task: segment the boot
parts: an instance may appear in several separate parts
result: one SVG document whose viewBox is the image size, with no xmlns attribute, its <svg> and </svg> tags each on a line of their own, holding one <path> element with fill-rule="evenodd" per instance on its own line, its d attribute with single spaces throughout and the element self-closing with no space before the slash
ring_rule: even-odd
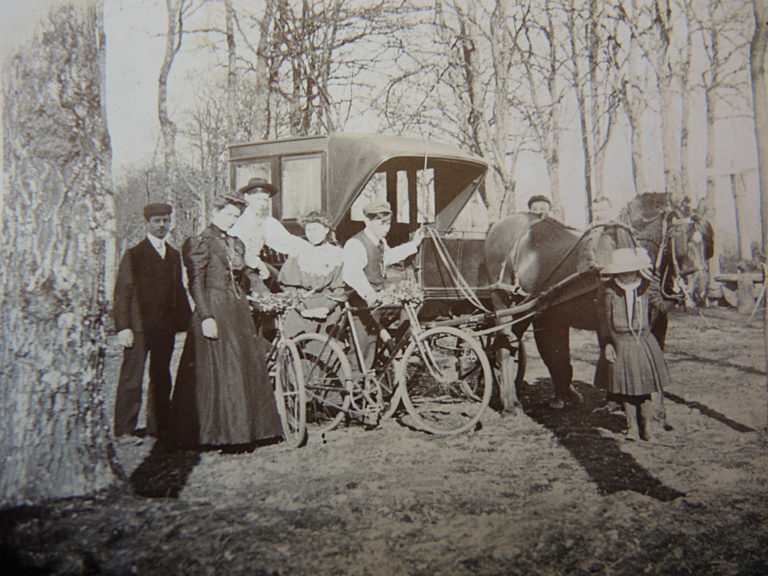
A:
<svg viewBox="0 0 768 576">
<path fill-rule="evenodd" d="M 625 434 L 625 440 L 630 441 L 639 441 L 639 434 L 637 414 L 637 406 L 634 404 L 626 401 L 623 403 L 627 424 L 627 431 Z"/>
<path fill-rule="evenodd" d="M 647 400 L 642 402 L 639 407 L 639 431 L 641 440 L 649 441 L 653 440 L 653 436 L 651 423 L 652 417 L 652 411 L 653 413 L 651 402 Z"/>
</svg>

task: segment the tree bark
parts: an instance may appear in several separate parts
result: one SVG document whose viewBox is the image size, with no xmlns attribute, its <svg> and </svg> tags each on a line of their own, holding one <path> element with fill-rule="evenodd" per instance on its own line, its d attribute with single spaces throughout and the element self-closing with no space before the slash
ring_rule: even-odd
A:
<svg viewBox="0 0 768 576">
<path fill-rule="evenodd" d="M 163 156 L 164 168 L 167 175 L 175 175 L 178 167 L 176 155 L 176 140 L 177 128 L 175 124 L 170 118 L 168 111 L 168 79 L 175 56 L 181 48 L 183 32 L 183 22 L 182 17 L 185 0 L 166 0 L 167 22 L 165 41 L 165 48 L 163 60 L 158 78 L 158 96 L 157 100 L 159 121 L 163 145 Z M 176 202 L 174 191 L 175 186 L 171 185 L 166 189 L 165 199 L 175 206 Z M 173 183 L 174 177 L 169 181 Z"/>
<path fill-rule="evenodd" d="M 755 121 L 755 129 L 758 152 L 758 169 L 760 189 L 761 211 L 761 225 L 763 254 L 767 254 L 768 242 L 768 89 L 765 71 L 765 61 L 768 48 L 768 0 L 753 0 L 754 6 L 755 31 L 750 44 L 750 63 Z M 764 329 L 766 368 L 768 368 L 768 304 L 764 308 Z M 768 402 L 765 408 L 768 422 Z M 765 386 L 768 390 L 768 378 Z"/>
<path fill-rule="evenodd" d="M 665 191 L 671 194 L 675 200 L 681 201 L 679 187 L 680 147 L 675 113 L 676 103 L 673 84 L 674 78 L 672 70 L 670 53 L 672 28 L 671 21 L 671 10 L 669 0 L 655 0 L 656 52 L 656 71 L 660 98 L 661 116 L 662 150 L 662 160 L 664 168 L 664 181 Z"/>
<path fill-rule="evenodd" d="M 6 193 L 0 249 L 0 323 L 3 327 L 0 360 L 3 381 L 0 392 L 0 502 L 11 505 L 90 493 L 111 485 L 120 473 L 110 443 L 102 393 L 105 350 L 105 259 L 110 254 L 112 210 L 111 150 L 104 106 L 105 42 L 101 2 L 83 6 L 54 8 L 31 48 L 16 53 L 3 74 L 6 171 L 10 185 Z"/>
</svg>

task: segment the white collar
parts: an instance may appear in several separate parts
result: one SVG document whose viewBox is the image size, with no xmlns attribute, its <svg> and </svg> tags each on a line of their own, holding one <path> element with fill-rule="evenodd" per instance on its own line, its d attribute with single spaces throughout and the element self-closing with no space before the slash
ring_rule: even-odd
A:
<svg viewBox="0 0 768 576">
<path fill-rule="evenodd" d="M 616 284 L 625 292 L 633 291 L 639 286 L 641 282 L 641 278 L 637 278 L 633 281 L 629 283 L 625 283 L 621 281 L 617 276 L 615 279 Z"/>
<path fill-rule="evenodd" d="M 369 239 L 377 246 L 382 242 L 383 242 L 385 247 L 387 245 L 385 239 L 378 239 L 368 227 L 367 226 L 364 228 L 364 232 Z"/>
<path fill-rule="evenodd" d="M 147 238 L 152 246 L 158 253 L 163 258 L 165 254 L 165 246 L 166 244 L 164 239 L 159 239 L 152 235 L 148 233 Z"/>
</svg>

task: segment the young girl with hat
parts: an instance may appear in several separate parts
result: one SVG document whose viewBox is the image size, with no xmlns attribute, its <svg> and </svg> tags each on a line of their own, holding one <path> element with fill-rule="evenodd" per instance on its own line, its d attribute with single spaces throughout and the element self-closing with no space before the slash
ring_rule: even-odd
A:
<svg viewBox="0 0 768 576">
<path fill-rule="evenodd" d="M 611 254 L 611 262 L 602 269 L 602 281 L 598 291 L 598 332 L 604 347 L 603 354 L 609 365 L 608 395 L 623 405 L 627 421 L 626 440 L 652 439 L 650 427 L 651 413 L 651 393 L 661 393 L 669 381 L 669 373 L 659 344 L 651 333 L 652 322 L 664 305 L 656 282 L 651 275 L 651 263 L 647 252 L 641 248 L 617 248 Z"/>
</svg>

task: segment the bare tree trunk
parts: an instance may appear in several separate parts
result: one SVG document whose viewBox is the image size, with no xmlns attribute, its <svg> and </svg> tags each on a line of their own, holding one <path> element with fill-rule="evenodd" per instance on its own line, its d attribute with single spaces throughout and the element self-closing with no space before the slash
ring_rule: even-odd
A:
<svg viewBox="0 0 768 576">
<path fill-rule="evenodd" d="M 623 98 L 630 128 L 631 160 L 633 179 L 636 194 L 648 191 L 648 187 L 643 160 L 643 140 L 642 118 L 644 106 L 643 96 L 646 83 L 639 70 L 640 54 L 640 48 L 635 25 L 633 21 L 637 10 L 634 0 L 629 1 L 630 12 L 628 25 L 634 30 L 629 40 L 628 59 L 629 78 L 624 83 Z"/>
<path fill-rule="evenodd" d="M 758 151 L 758 168 L 760 188 L 761 210 L 761 222 L 763 254 L 767 254 L 768 242 L 768 89 L 765 68 L 766 53 L 768 49 L 768 0 L 754 0 L 755 31 L 750 44 L 750 67 L 753 97 L 753 105 L 755 117 L 755 129 Z M 764 330 L 766 365 L 768 369 L 768 304 L 764 308 Z M 768 388 L 768 379 L 765 386 Z"/>
<path fill-rule="evenodd" d="M 164 57 L 158 78 L 158 115 L 163 145 L 163 159 L 165 172 L 172 183 L 176 180 L 171 176 L 177 173 L 176 142 L 177 127 L 168 114 L 168 80 L 171 68 L 176 55 L 181 47 L 183 32 L 183 21 L 182 16 L 186 0 L 166 0 L 167 22 Z M 170 185 L 167 189 L 165 194 L 166 200 L 176 205 L 174 186 Z"/>
<path fill-rule="evenodd" d="M 237 132 L 237 53 L 235 35 L 235 14 L 232 0 L 224 0 L 225 8 L 225 12 L 227 53 L 228 57 L 227 62 L 227 85 L 226 89 L 227 99 L 226 118 L 227 122 L 226 127 L 226 139 L 229 143 L 234 139 Z"/>
<path fill-rule="evenodd" d="M 737 243 L 737 257 L 740 262 L 744 257 L 745 251 L 742 245 L 743 241 L 741 209 L 741 205 L 739 189 L 741 183 L 737 179 L 737 174 L 731 173 L 729 176 L 732 195 L 734 204 L 735 228 Z"/>
<path fill-rule="evenodd" d="M 493 135 L 489 138 L 496 167 L 495 175 L 500 183 L 501 192 L 489 208 L 490 213 L 499 219 L 507 212 L 513 212 L 517 205 L 515 173 L 519 151 L 514 147 L 509 151 L 509 143 L 511 132 L 511 107 L 509 103 L 509 76 L 512 70 L 511 62 L 512 50 L 511 32 L 508 27 L 504 0 L 496 0 L 491 17 L 491 43 L 493 58 L 495 88 L 493 110 Z M 486 133 L 490 135 L 491 129 L 486 127 Z M 479 73 L 474 75 L 479 78 Z"/>
<path fill-rule="evenodd" d="M 253 133 L 262 138 L 268 138 L 270 131 L 270 112 L 272 108 L 270 98 L 272 82 L 277 78 L 276 67 L 273 71 L 270 67 L 270 62 L 274 62 L 275 58 L 268 58 L 267 55 L 270 51 L 270 31 L 274 16 L 274 0 L 266 0 L 264 14 L 259 23 L 259 38 L 257 46 L 256 63 L 256 94 Z"/>
<path fill-rule="evenodd" d="M 716 158 L 716 131 L 715 127 L 717 116 L 717 99 L 713 91 L 705 90 L 705 112 L 707 141 L 705 167 L 706 165 L 706 188 L 705 195 L 701 202 L 702 214 L 714 222 L 716 218 L 717 206 L 717 189 L 715 168 Z M 720 271 L 719 255 L 721 251 L 719 244 L 715 242 L 715 253 L 710 263 L 710 279 L 714 285 L 714 276 L 718 275 Z"/>
<path fill-rule="evenodd" d="M 680 189 L 681 195 L 693 198 L 690 182 L 690 131 L 692 124 L 692 104 L 691 100 L 693 92 L 692 87 L 689 86 L 692 55 L 692 47 L 694 43 L 694 31 L 691 25 L 690 12 L 692 8 L 688 2 L 684 1 L 682 6 L 687 38 L 686 42 L 682 49 L 680 68 L 680 81 L 682 89 L 681 115 L 682 121 L 680 140 Z"/>
<path fill-rule="evenodd" d="M 657 34 L 656 57 L 656 71 L 661 104 L 662 159 L 664 167 L 664 179 L 665 191 L 672 194 L 673 199 L 680 200 L 679 181 L 680 154 L 679 140 L 677 134 L 674 111 L 676 107 L 673 83 L 674 78 L 671 65 L 670 45 L 671 41 L 671 11 L 669 0 L 655 0 L 655 23 Z"/>
<path fill-rule="evenodd" d="M 594 197 L 594 186 L 592 178 L 593 173 L 592 158 L 592 144 L 590 140 L 591 136 L 587 119 L 587 105 L 583 79 L 579 64 L 579 50 L 577 46 L 577 26 L 575 16 L 575 11 L 569 11 L 568 16 L 569 33 L 574 72 L 574 81 L 577 101 L 582 148 L 584 156 L 584 167 L 585 189 L 586 194 L 585 203 L 587 222 L 591 223 L 593 219 L 592 206 L 592 201 Z"/>
<path fill-rule="evenodd" d="M 4 375 L 0 395 L 0 503 L 11 504 L 90 493 L 113 484 L 118 469 L 108 435 L 102 395 L 105 348 L 105 259 L 110 253 L 109 225 L 113 220 L 110 143 L 104 110 L 104 41 L 102 3 L 92 3 L 82 7 L 60 7 L 52 10 L 33 47 L 15 54 L 3 74 L 5 149 L 10 186 L 6 193 L 0 249 L 0 325 L 4 326 L 0 349 L 0 372 Z M 38 106 L 43 97 L 47 106 Z"/>
</svg>

